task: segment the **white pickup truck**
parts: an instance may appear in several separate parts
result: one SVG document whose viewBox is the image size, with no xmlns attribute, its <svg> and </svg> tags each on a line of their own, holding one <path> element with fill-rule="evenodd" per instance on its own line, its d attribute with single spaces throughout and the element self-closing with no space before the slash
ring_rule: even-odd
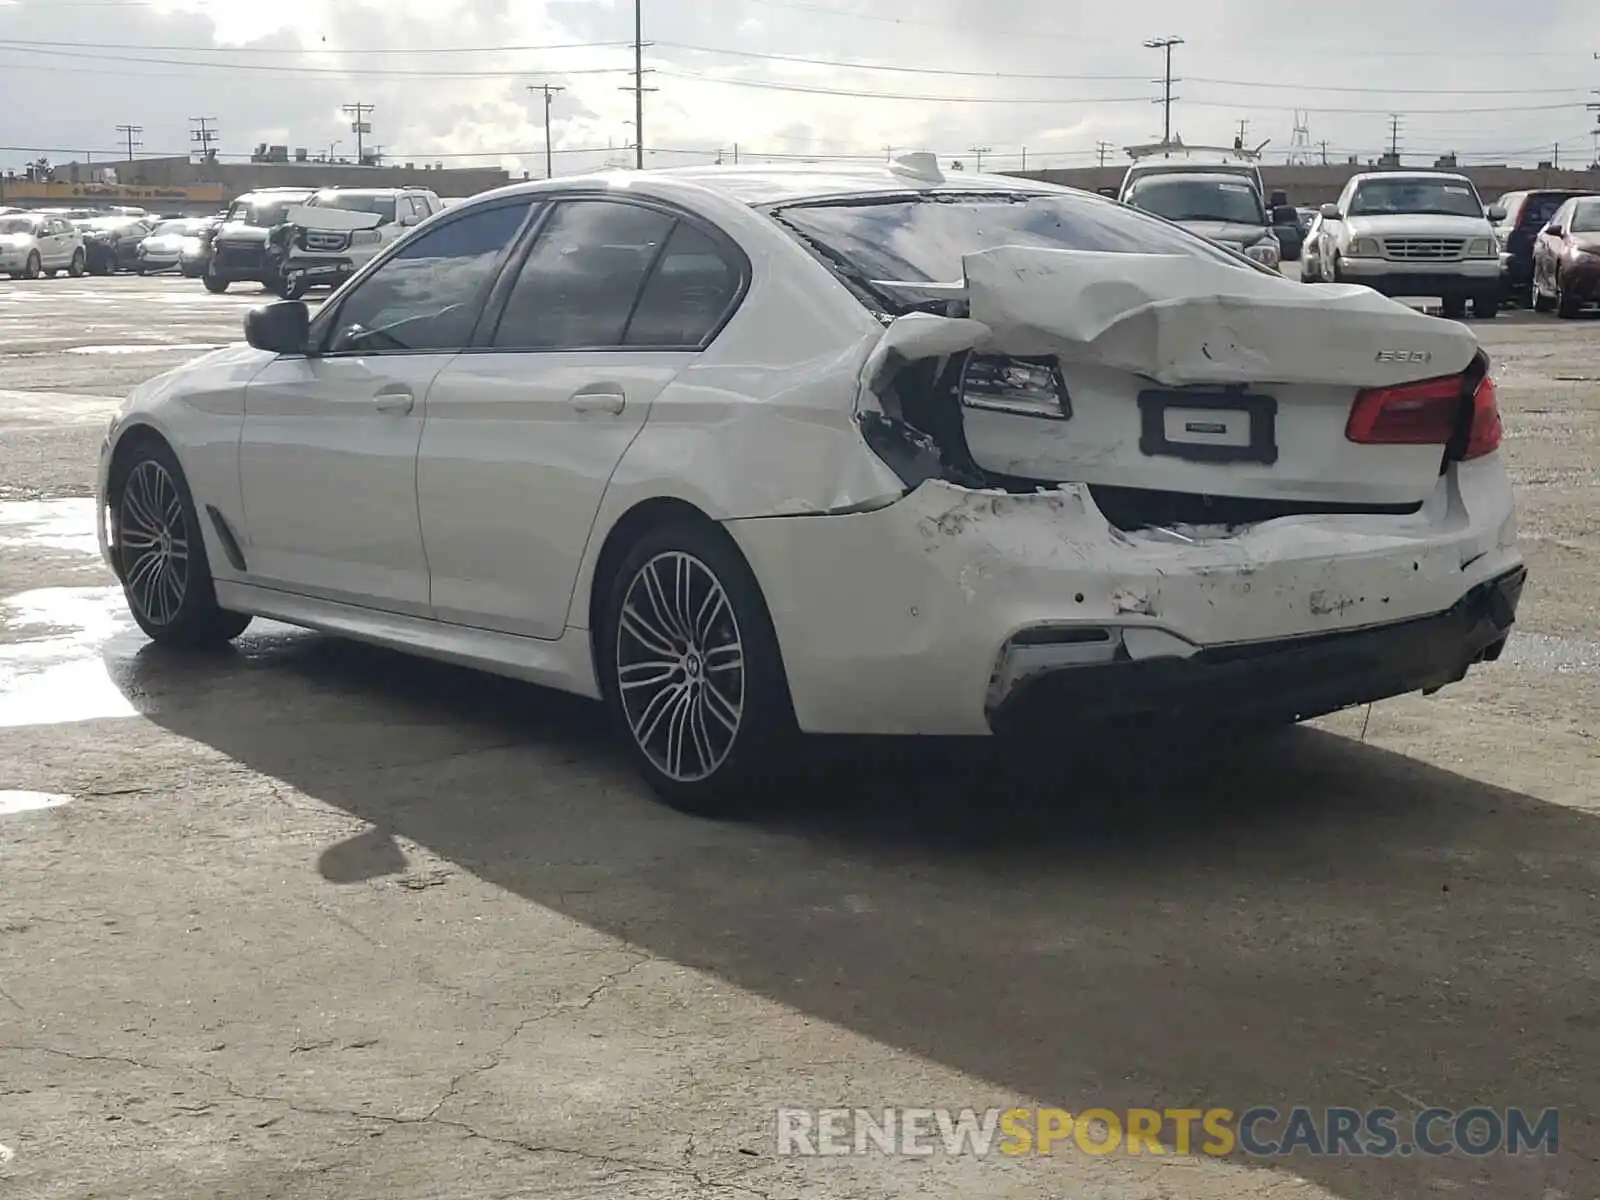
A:
<svg viewBox="0 0 1600 1200">
<path fill-rule="evenodd" d="M 1476 318 L 1494 318 L 1501 300 L 1499 249 L 1492 222 L 1506 215 L 1497 207 L 1486 207 L 1470 179 L 1457 173 L 1421 170 L 1362 173 L 1349 179 L 1337 203 L 1323 206 L 1317 228 L 1317 258 L 1328 281 L 1363 284 L 1391 298 L 1439 297 L 1445 317 L 1460 319 L 1470 301 Z"/>
</svg>

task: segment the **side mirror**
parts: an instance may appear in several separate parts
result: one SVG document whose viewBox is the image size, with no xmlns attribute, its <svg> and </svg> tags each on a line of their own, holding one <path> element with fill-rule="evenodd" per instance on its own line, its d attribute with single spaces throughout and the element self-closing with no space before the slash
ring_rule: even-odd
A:
<svg viewBox="0 0 1600 1200">
<path fill-rule="evenodd" d="M 304 354 L 308 348 L 310 316 L 308 306 L 300 300 L 283 300 L 255 308 L 248 313 L 244 322 L 246 340 L 251 347 L 277 354 Z"/>
<path fill-rule="evenodd" d="M 1320 213 L 1324 220 L 1337 222 L 1341 220 L 1341 215 L 1337 204 L 1325 204 L 1321 206 Z"/>
<path fill-rule="evenodd" d="M 401 215 L 399 224 L 407 227 L 414 226 L 419 223 L 419 218 L 413 213 Z"/>
<path fill-rule="evenodd" d="M 1101 187 L 1097 189 L 1099 195 L 1114 199 L 1118 197 L 1118 190 L 1113 187 Z"/>
<path fill-rule="evenodd" d="M 1544 232 L 1554 237 L 1560 238 L 1565 236 L 1565 230 L 1559 226 L 1548 226 Z"/>
<path fill-rule="evenodd" d="M 1503 222 L 1507 217 L 1507 211 L 1503 206 L 1496 204 L 1488 207 L 1486 211 L 1487 218 L 1492 222 L 1497 223 Z"/>
<path fill-rule="evenodd" d="M 1279 205 L 1274 208 L 1273 215 L 1273 224 L 1279 226 L 1293 226 L 1298 228 L 1299 216 L 1295 208 L 1285 205 Z"/>
<path fill-rule="evenodd" d="M 1276 209 L 1285 207 L 1289 204 L 1287 192 L 1280 190 L 1272 192 L 1270 196 L 1270 206 Z"/>
</svg>

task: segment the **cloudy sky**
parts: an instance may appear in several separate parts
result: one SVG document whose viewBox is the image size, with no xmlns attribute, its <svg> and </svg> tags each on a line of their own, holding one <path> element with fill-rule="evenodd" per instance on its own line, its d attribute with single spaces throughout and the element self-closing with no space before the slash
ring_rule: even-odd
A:
<svg viewBox="0 0 1600 1200">
<path fill-rule="evenodd" d="M 1454 0 L 1448 7 L 1419 0 L 1353 0 L 1327 7 L 1268 0 L 1009 0 L 643 0 L 647 99 L 644 138 L 651 165 L 713 160 L 718 152 L 803 158 L 864 156 L 924 148 L 971 162 L 975 146 L 996 169 L 1030 166 L 1090 166 L 1102 141 L 1115 147 L 1159 137 L 1161 54 L 1140 43 L 1171 34 L 1186 39 L 1175 51 L 1174 130 L 1190 142 L 1229 142 L 1244 120 L 1251 144 L 1270 138 L 1269 160 L 1289 152 L 1297 109 L 1307 114 L 1313 156 L 1369 158 L 1386 148 L 1398 112 L 1400 149 L 1417 162 L 1453 150 L 1466 162 L 1532 162 L 1558 151 L 1564 166 L 1594 159 L 1596 114 L 1584 109 L 1600 81 L 1600 4 L 1593 0 Z M 184 153 L 194 117 L 215 118 L 223 156 L 242 159 L 260 141 L 349 155 L 355 146 L 343 104 L 372 103 L 373 139 L 390 157 L 543 172 L 543 100 L 529 85 L 559 85 L 552 109 L 557 174 L 595 167 L 633 141 L 633 6 L 623 0 L 0 0 L 0 166 L 18 167 L 29 158 L 110 157 L 120 145 L 117 124 L 143 126 L 141 153 Z"/>
</svg>

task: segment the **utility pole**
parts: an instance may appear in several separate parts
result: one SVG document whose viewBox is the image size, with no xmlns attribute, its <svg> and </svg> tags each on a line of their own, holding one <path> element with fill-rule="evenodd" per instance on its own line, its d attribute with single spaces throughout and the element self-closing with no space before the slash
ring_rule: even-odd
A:
<svg viewBox="0 0 1600 1200">
<path fill-rule="evenodd" d="M 130 164 L 134 161 L 136 146 L 142 145 L 142 141 L 137 136 L 143 133 L 143 127 L 129 124 L 115 126 L 117 132 L 125 137 L 127 149 L 127 159 Z"/>
<path fill-rule="evenodd" d="M 375 110 L 372 104 L 358 102 L 342 106 L 342 111 L 351 116 L 352 120 L 351 128 L 356 136 L 357 166 L 365 164 L 364 137 L 372 132 L 372 125 L 365 119 Z"/>
<path fill-rule="evenodd" d="M 546 156 L 546 179 L 553 178 L 553 154 L 551 134 L 551 106 L 554 94 L 564 91 L 564 87 L 545 84 L 528 86 L 527 92 L 542 92 L 544 100 L 544 132 Z"/>
<path fill-rule="evenodd" d="M 635 97 L 635 120 L 636 147 L 635 164 L 637 169 L 643 169 L 645 152 L 643 131 L 644 97 L 645 92 L 658 90 L 644 87 L 643 50 L 646 44 L 642 35 L 642 0 L 634 0 L 635 32 L 634 43 L 635 61 L 633 86 L 620 89 L 633 92 Z"/>
<path fill-rule="evenodd" d="M 1401 119 L 1401 114 L 1391 114 L 1391 132 L 1389 153 L 1394 161 L 1394 165 L 1399 165 L 1399 135 Z"/>
<path fill-rule="evenodd" d="M 1238 128 L 1235 141 L 1235 148 L 1243 149 L 1250 121 L 1247 119 L 1242 119 L 1238 121 Z"/>
<path fill-rule="evenodd" d="M 1105 167 L 1108 154 L 1112 148 L 1112 143 L 1102 140 L 1097 142 L 1098 166 Z"/>
<path fill-rule="evenodd" d="M 1145 48 L 1163 50 L 1165 55 L 1165 68 L 1163 80 L 1153 81 L 1163 85 L 1163 97 L 1155 102 L 1162 104 L 1164 109 L 1163 144 L 1171 143 L 1171 109 L 1173 99 L 1172 86 L 1175 81 L 1172 74 L 1172 53 L 1175 46 L 1184 44 L 1184 39 L 1174 36 L 1147 39 L 1143 44 Z"/>
<path fill-rule="evenodd" d="M 1594 161 L 1596 166 L 1600 166 L 1600 103 L 1587 103 L 1586 110 L 1597 112 L 1596 126 L 1592 133 L 1594 141 Z M 1593 89 L 1591 93 L 1600 96 L 1600 89 Z M 1600 60 L 1600 53 L 1596 53 L 1594 57 Z"/>
<path fill-rule="evenodd" d="M 976 146 L 968 149 L 974 156 L 974 171 L 981 173 L 982 169 L 982 156 L 986 153 L 990 153 L 993 148 L 986 146 Z"/>
<path fill-rule="evenodd" d="M 1025 145 L 1021 147 L 1021 159 L 1020 170 L 1025 173 L 1027 169 L 1027 151 Z"/>
<path fill-rule="evenodd" d="M 1323 166 L 1329 165 L 1328 150 L 1329 144 L 1326 139 L 1322 139 L 1319 143 L 1321 155 L 1321 162 Z"/>
<path fill-rule="evenodd" d="M 886 156 L 886 161 L 891 162 L 893 161 L 893 156 L 894 146 L 886 144 L 882 148 L 884 149 Z"/>
<path fill-rule="evenodd" d="M 201 162 L 209 161 L 215 153 L 211 148 L 212 144 L 218 140 L 218 135 L 214 127 L 218 121 L 215 117 L 196 117 L 191 119 L 192 128 L 190 134 L 190 141 L 196 145 Z"/>
</svg>

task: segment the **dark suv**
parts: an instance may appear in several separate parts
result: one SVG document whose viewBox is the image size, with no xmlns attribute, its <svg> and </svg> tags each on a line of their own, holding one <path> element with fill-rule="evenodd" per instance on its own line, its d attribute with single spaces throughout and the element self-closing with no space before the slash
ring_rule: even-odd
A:
<svg viewBox="0 0 1600 1200">
<path fill-rule="evenodd" d="M 1495 226 L 1500 252 L 1501 278 L 1505 299 L 1510 302 L 1527 306 L 1532 305 L 1533 250 L 1538 235 L 1558 209 L 1569 199 L 1594 193 L 1581 190 L 1534 190 L 1505 193 L 1495 203 L 1506 211 L 1506 218 Z"/>
</svg>

